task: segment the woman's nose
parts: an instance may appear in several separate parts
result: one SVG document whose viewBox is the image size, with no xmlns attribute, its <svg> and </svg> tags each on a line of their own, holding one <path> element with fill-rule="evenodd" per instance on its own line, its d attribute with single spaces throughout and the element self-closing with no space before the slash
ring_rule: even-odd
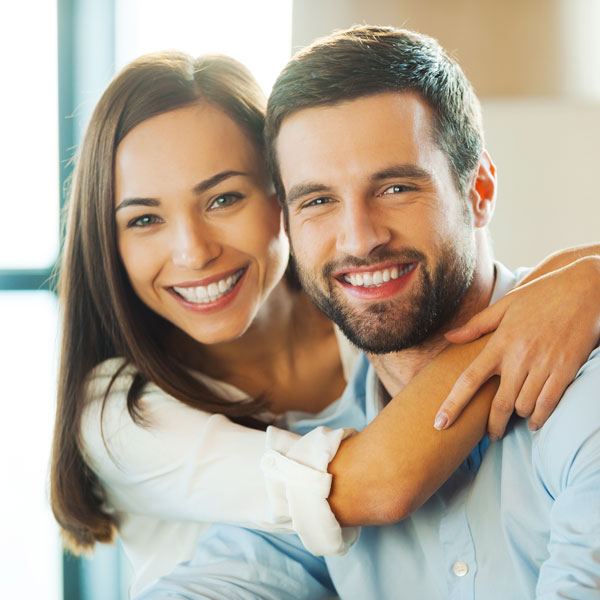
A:
<svg viewBox="0 0 600 600">
<path fill-rule="evenodd" d="M 221 254 L 222 247 L 214 234 L 209 227 L 204 227 L 197 223 L 185 223 L 178 227 L 173 241 L 172 260 L 175 266 L 192 269 L 201 269 L 208 265 Z"/>
</svg>

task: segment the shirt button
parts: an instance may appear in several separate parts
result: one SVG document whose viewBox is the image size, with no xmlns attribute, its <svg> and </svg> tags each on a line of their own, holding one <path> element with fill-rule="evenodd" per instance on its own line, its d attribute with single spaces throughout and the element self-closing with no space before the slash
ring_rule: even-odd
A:
<svg viewBox="0 0 600 600">
<path fill-rule="evenodd" d="M 468 566 L 465 562 L 459 561 L 458 561 L 453 565 L 452 569 L 454 574 L 459 577 L 462 577 L 468 573 Z"/>
</svg>

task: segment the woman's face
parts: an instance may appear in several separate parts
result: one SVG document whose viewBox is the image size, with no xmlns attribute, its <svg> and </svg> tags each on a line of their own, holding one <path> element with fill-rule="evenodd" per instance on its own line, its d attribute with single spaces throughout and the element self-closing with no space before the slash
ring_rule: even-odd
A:
<svg viewBox="0 0 600 600">
<path fill-rule="evenodd" d="M 222 111 L 212 105 L 200 103 L 150 118 L 133 128 L 118 145 L 115 168 L 115 212 L 119 252 L 134 290 L 145 304 L 200 343 L 211 344 L 235 339 L 245 332 L 284 273 L 287 264 L 289 248 L 281 223 L 281 214 L 260 156 L 242 129 Z"/>
</svg>

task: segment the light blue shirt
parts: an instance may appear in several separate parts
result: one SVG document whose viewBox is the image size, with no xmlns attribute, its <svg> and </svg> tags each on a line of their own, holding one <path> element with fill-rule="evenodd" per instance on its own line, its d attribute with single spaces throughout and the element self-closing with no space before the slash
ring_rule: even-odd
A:
<svg viewBox="0 0 600 600">
<path fill-rule="evenodd" d="M 540 432 L 531 433 L 524 420 L 512 419 L 501 442 L 490 444 L 485 437 L 448 481 L 413 515 L 397 524 L 381 527 L 364 527 L 357 542 L 344 557 L 321 558 L 310 555 L 293 535 L 272 535 L 225 525 L 215 525 L 201 541 L 193 559 L 145 590 L 138 600 L 189 599 L 226 599 L 313 600 L 338 596 L 343 600 L 443 600 L 596 599 L 600 599 L 600 349 L 595 350 L 565 393 L 559 406 Z M 385 395 L 373 368 L 363 355 L 343 397 L 316 418 L 303 418 L 296 414 L 292 428 L 301 434 L 319 425 L 362 428 L 382 409 Z M 493 301 L 505 293 L 517 279 L 498 264 Z"/>
</svg>

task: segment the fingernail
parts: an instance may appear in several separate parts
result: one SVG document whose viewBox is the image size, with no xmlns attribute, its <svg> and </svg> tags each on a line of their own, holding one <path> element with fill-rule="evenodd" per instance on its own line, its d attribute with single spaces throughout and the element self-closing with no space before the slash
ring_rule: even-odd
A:
<svg viewBox="0 0 600 600">
<path fill-rule="evenodd" d="M 531 423 L 530 421 L 529 426 L 529 430 L 533 432 L 538 430 L 539 429 L 539 425 L 535 423 Z"/>
<path fill-rule="evenodd" d="M 490 434 L 489 433 L 488 438 L 490 442 L 495 442 L 499 440 L 499 436 L 498 436 L 494 434 Z"/>
<path fill-rule="evenodd" d="M 434 428 L 438 430 L 441 430 L 445 428 L 448 422 L 448 417 L 444 412 L 440 412 L 436 415 L 434 423 Z"/>
</svg>

